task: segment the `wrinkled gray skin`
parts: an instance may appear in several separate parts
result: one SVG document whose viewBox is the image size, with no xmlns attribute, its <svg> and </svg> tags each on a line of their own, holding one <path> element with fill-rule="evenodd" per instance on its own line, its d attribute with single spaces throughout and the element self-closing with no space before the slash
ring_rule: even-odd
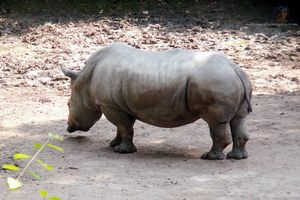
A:
<svg viewBox="0 0 300 200">
<path fill-rule="evenodd" d="M 137 151 L 133 141 L 134 132 L 133 128 L 136 118 L 146 123 L 161 127 L 176 127 L 193 122 L 201 118 L 207 122 L 213 142 L 211 150 L 203 154 L 201 158 L 214 160 L 225 159 L 223 149 L 233 141 L 233 150 L 227 154 L 227 158 L 243 159 L 248 157 L 245 147 L 248 137 L 246 126 L 246 118 L 251 109 L 251 84 L 247 75 L 238 67 L 221 54 L 214 52 L 201 52 L 176 49 L 162 52 L 153 52 L 140 50 L 121 44 L 112 44 L 98 51 L 90 57 L 81 72 L 77 73 L 63 67 L 63 73 L 70 78 L 72 91 L 69 106 L 68 132 L 73 132 L 79 130 L 88 131 L 100 117 L 103 113 L 109 121 L 117 127 L 117 134 L 115 138 L 110 144 L 118 153 L 131 153 Z"/>
</svg>

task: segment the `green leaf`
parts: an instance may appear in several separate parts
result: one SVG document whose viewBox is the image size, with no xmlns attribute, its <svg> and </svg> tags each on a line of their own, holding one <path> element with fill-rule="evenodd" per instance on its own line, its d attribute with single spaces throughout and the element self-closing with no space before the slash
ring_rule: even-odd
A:
<svg viewBox="0 0 300 200">
<path fill-rule="evenodd" d="M 33 176 L 35 178 L 39 180 L 41 179 L 41 176 L 34 171 L 30 170 L 27 170 L 27 172 Z"/>
<path fill-rule="evenodd" d="M 40 149 L 42 146 L 42 144 L 38 143 L 34 143 L 33 147 L 36 149 Z"/>
<path fill-rule="evenodd" d="M 23 159 L 27 159 L 31 157 L 31 156 L 26 154 L 20 153 L 15 153 L 13 157 L 14 160 Z"/>
<path fill-rule="evenodd" d="M 60 135 L 55 133 L 48 133 L 48 137 L 53 140 L 62 141 L 64 140 L 63 136 Z"/>
<path fill-rule="evenodd" d="M 10 190 L 15 190 L 21 187 L 22 187 L 22 183 L 19 181 L 13 178 L 9 177 L 7 179 L 7 183 Z"/>
<path fill-rule="evenodd" d="M 14 171 L 18 171 L 21 169 L 15 165 L 9 164 L 4 164 L 6 165 L 2 165 L 2 168 L 6 170 Z"/>
<path fill-rule="evenodd" d="M 47 144 L 47 146 L 59 151 L 64 152 L 64 149 L 58 146 L 51 144 Z"/>
<path fill-rule="evenodd" d="M 52 166 L 48 164 L 47 164 L 44 162 L 40 160 L 36 160 L 37 164 L 38 163 L 47 170 L 50 171 L 54 170 L 53 169 L 53 166 Z"/>
<path fill-rule="evenodd" d="M 51 196 L 50 198 L 49 196 L 49 200 L 63 200 L 59 197 L 55 196 Z"/>
<path fill-rule="evenodd" d="M 46 198 L 47 194 L 48 196 L 48 191 L 44 190 L 39 190 L 39 193 L 42 198 Z"/>
</svg>

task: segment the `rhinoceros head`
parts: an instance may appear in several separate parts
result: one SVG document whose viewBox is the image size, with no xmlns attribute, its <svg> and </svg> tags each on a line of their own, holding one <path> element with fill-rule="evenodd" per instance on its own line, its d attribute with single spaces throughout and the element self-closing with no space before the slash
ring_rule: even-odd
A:
<svg viewBox="0 0 300 200">
<path fill-rule="evenodd" d="M 76 80 L 79 74 L 78 72 L 71 71 L 70 69 L 63 67 L 62 66 L 62 71 L 67 77 L 71 78 L 71 96 L 68 102 L 69 111 L 68 122 L 67 121 L 68 126 L 67 131 L 71 133 L 72 132 L 79 130 L 84 131 L 88 131 L 101 116 L 101 112 L 94 110 L 91 109 L 87 107 L 85 98 L 89 98 L 88 97 L 82 94 L 82 87 L 78 87 L 76 84 Z"/>
</svg>

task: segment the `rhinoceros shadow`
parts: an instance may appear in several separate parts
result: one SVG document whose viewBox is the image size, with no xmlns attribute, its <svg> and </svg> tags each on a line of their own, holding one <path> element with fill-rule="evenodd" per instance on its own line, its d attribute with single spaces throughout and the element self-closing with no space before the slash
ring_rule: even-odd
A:
<svg viewBox="0 0 300 200">
<path fill-rule="evenodd" d="M 18 135 L 14 137 L 2 138 L 0 143 L 7 144 L 11 147 L 25 152 L 31 148 L 33 142 L 42 142 L 46 140 L 48 131 L 64 135 L 64 142 L 60 144 L 56 142 L 53 142 L 64 148 L 65 152 L 68 154 L 82 154 L 89 153 L 92 155 L 99 155 L 116 158 L 124 158 L 128 157 L 145 158 L 149 159 L 154 158 L 162 158 L 167 157 L 176 158 L 196 158 L 200 157 L 201 153 L 209 147 L 208 143 L 210 140 L 206 130 L 199 130 L 198 142 L 192 141 L 191 135 L 186 135 L 184 140 L 181 138 L 183 133 L 190 129 L 194 129 L 200 126 L 204 127 L 200 122 L 179 128 L 173 129 L 164 129 L 155 127 L 139 122 L 138 121 L 135 127 L 136 132 L 135 141 L 138 151 L 132 154 L 123 154 L 115 153 L 113 148 L 109 146 L 109 142 L 114 138 L 116 128 L 105 119 L 101 119 L 89 132 L 84 132 L 66 133 L 66 120 L 64 119 L 36 123 L 28 123 L 20 126 L 9 128 L 1 128 L 0 135 L 5 135 L 6 133 Z M 5 146 L 0 146 L 0 150 L 4 151 Z M 203 133 L 207 137 L 201 139 Z"/>
<path fill-rule="evenodd" d="M 116 159 L 128 158 L 151 159 L 171 157 L 169 158 L 188 159 L 199 158 L 201 154 L 209 150 L 211 144 L 211 140 L 206 123 L 200 120 L 186 126 L 178 128 L 167 129 L 159 128 L 139 122 L 134 125 L 135 133 L 134 142 L 138 149 L 137 153 L 129 154 L 119 154 L 114 152 L 113 148 L 109 147 L 109 143 L 115 136 L 116 132 L 116 128 L 104 118 L 98 121 L 90 131 L 86 132 L 77 132 L 70 134 L 66 132 L 66 119 L 61 119 L 49 121 L 23 124 L 15 127 L 8 127 L 0 124 L 0 151 L 4 153 L 10 151 L 9 149 L 16 151 L 27 151 L 27 149 L 32 149 L 32 143 L 46 140 L 48 131 L 59 133 L 65 136 L 65 140 L 61 145 L 65 150 L 67 154 L 90 154 L 91 158 L 99 155 L 104 157 Z M 299 112 L 299 92 L 289 94 L 267 95 L 256 95 L 253 99 L 252 103 L 254 112 L 250 115 L 248 123 L 248 129 L 250 136 L 248 147 L 249 156 L 259 154 L 258 150 L 254 148 L 257 144 L 266 145 L 269 139 L 274 137 L 275 133 L 280 133 L 280 137 L 292 137 L 293 134 L 299 131 L 299 124 L 294 122 L 300 117 L 295 113 Z M 224 153 L 230 151 L 231 146 L 226 148 Z M 285 144 L 289 141 L 284 140 Z"/>
</svg>

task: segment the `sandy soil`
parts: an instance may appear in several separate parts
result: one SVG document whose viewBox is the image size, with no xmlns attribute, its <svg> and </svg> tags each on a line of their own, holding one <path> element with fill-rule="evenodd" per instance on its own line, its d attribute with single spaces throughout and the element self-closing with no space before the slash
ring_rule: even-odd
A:
<svg viewBox="0 0 300 200">
<path fill-rule="evenodd" d="M 173 129 L 164 129 L 155 127 L 139 122 L 135 126 L 135 142 L 138 148 L 138 152 L 128 155 L 115 154 L 108 146 L 110 141 L 115 135 L 116 128 L 105 119 L 101 119 L 88 133 L 80 133 L 70 134 L 66 133 L 67 97 L 50 90 L 26 88 L 1 89 L 1 145 L 1 163 L 11 162 L 11 156 L 13 152 L 20 152 L 33 153 L 32 145 L 33 141 L 45 141 L 47 131 L 52 131 L 64 134 L 65 140 L 61 145 L 65 150 L 64 154 L 48 151 L 42 155 L 45 161 L 54 165 L 56 169 L 52 172 L 47 172 L 35 165 L 35 167 L 43 177 L 42 181 L 32 180 L 30 176 L 25 177 L 25 185 L 23 189 L 9 194 L 8 199 L 38 199 L 37 189 L 45 188 L 53 194 L 58 195 L 66 199 L 210 199 L 300 199 L 300 181 L 300 136 L 299 93 L 292 93 L 269 95 L 255 95 L 253 99 L 254 111 L 249 118 L 249 131 L 251 138 L 248 144 L 248 151 L 250 156 L 247 160 L 235 161 L 237 160 L 209 161 L 200 159 L 201 154 L 210 148 L 211 142 L 206 124 L 201 120 L 189 125 Z M 0 197 L 5 195 L 4 178 L 8 176 L 8 172 L 1 171 Z M 229 146 L 226 151 L 230 150 Z"/>
<path fill-rule="evenodd" d="M 71 20 L 67 17 L 58 19 L 45 16 L 23 16 L 13 15 L 0 17 L 0 164 L 13 163 L 12 156 L 14 152 L 34 153 L 33 142 L 44 142 L 49 131 L 65 135 L 65 140 L 62 144 L 56 143 L 66 149 L 64 154 L 47 149 L 41 156 L 46 162 L 55 166 L 55 171 L 48 172 L 37 166 L 32 166 L 43 176 L 42 180 L 35 180 L 27 174 L 23 180 L 24 186 L 20 191 L 6 192 L 5 178 L 15 174 L 0 169 L 0 199 L 40 199 L 37 189 L 47 189 L 51 195 L 57 195 L 67 200 L 102 199 L 146 199 L 176 199 L 180 200 L 215 199 L 300 199 L 300 69 L 299 28 L 293 25 L 279 26 L 251 26 L 249 18 L 239 18 L 228 28 L 229 18 L 225 13 L 221 19 L 213 14 L 223 8 L 211 6 L 212 11 L 196 17 L 192 11 L 184 11 L 185 15 L 176 21 L 171 14 L 159 19 L 155 14 L 147 16 L 142 13 L 138 19 L 130 17 L 119 18 L 115 17 L 96 18 L 91 16 L 83 20 Z M 164 129 L 137 122 L 135 126 L 135 143 L 139 151 L 128 155 L 116 154 L 109 146 L 109 141 L 114 138 L 116 129 L 103 117 L 88 133 L 78 132 L 70 135 L 65 131 L 68 112 L 66 105 L 69 93 L 68 82 L 62 75 L 59 68 L 63 65 L 76 69 L 82 68 L 85 60 L 96 48 L 113 42 L 124 42 L 140 48 L 158 50 L 176 47 L 188 49 L 211 50 L 224 52 L 250 74 L 253 83 L 254 93 L 252 104 L 254 111 L 248 119 L 250 140 L 247 144 L 249 156 L 246 160 L 209 161 L 200 159 L 201 154 L 210 148 L 211 141 L 206 124 L 200 120 L 192 124 L 172 129 Z M 24 162 L 16 162 L 20 167 L 24 166 Z M 254 19 L 255 22 L 262 23 L 261 19 Z M 227 147 L 225 154 L 232 148 Z"/>
</svg>

